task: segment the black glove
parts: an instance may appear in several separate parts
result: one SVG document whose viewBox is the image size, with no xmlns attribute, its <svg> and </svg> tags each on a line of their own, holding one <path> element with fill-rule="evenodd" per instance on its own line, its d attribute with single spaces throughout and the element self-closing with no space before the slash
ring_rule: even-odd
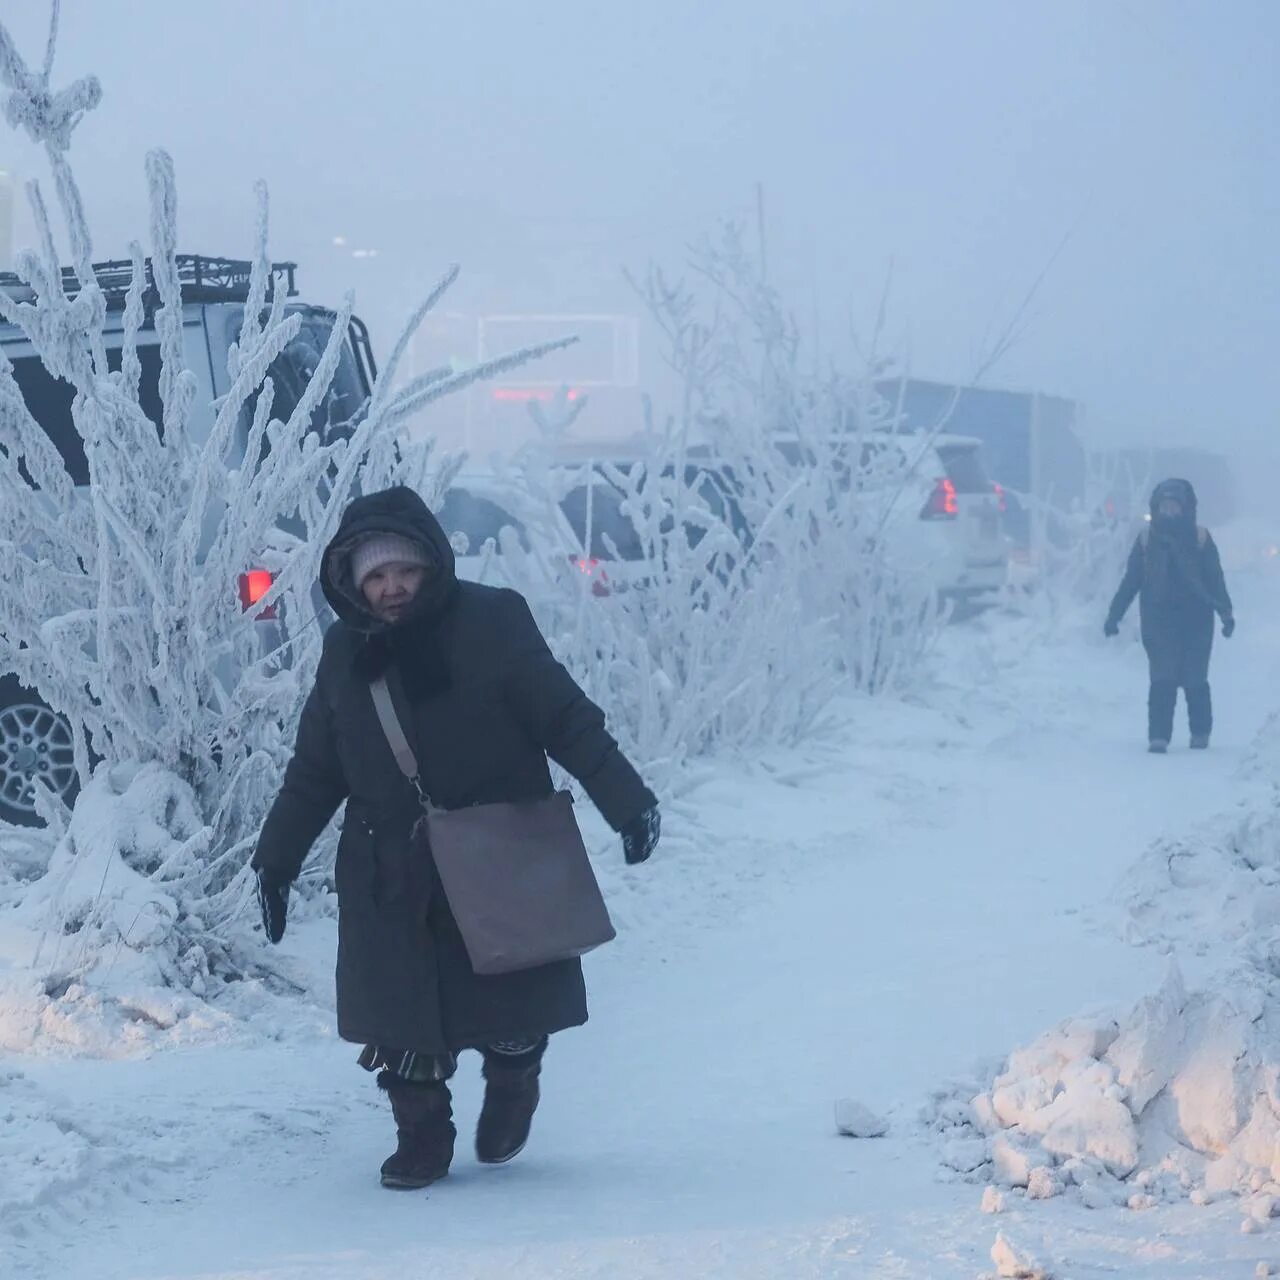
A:
<svg viewBox="0 0 1280 1280">
<path fill-rule="evenodd" d="M 1224 638 L 1231 638 L 1235 630 L 1235 621 L 1234 616 L 1227 616 L 1222 623 L 1222 634 Z"/>
<path fill-rule="evenodd" d="M 1103 630 L 1104 636 L 1110 638 L 1119 635 L 1119 622 L 1110 617 L 1105 621 Z"/>
<path fill-rule="evenodd" d="M 652 805 L 624 827 L 621 832 L 626 864 L 633 865 L 642 863 L 650 857 L 659 842 L 661 831 L 660 813 L 657 805 Z"/>
<path fill-rule="evenodd" d="M 285 932 L 288 906 L 289 881 L 280 879 L 264 868 L 258 868 L 257 873 L 257 893 L 264 930 L 270 942 L 276 944 L 280 942 Z"/>
</svg>

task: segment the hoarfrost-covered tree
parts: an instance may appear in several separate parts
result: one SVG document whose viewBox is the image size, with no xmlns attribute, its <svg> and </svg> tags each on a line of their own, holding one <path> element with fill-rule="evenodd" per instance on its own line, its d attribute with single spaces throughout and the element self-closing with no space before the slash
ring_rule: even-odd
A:
<svg viewBox="0 0 1280 1280">
<path fill-rule="evenodd" d="M 0 317 L 25 335 L 49 374 L 73 388 L 72 418 L 87 460 L 89 484 L 77 487 L 47 433 L 29 411 L 8 358 L 0 356 L 0 668 L 35 690 L 71 724 L 84 805 L 116 799 L 134 815 L 113 843 L 76 821 L 47 793 L 38 802 L 60 843 L 47 876 L 29 892 L 55 933 L 78 935 L 81 969 L 105 946 L 133 946 L 137 935 L 109 888 L 130 875 L 173 950 L 210 957 L 247 894 L 244 864 L 288 753 L 298 710 L 319 656 L 322 638 L 312 594 L 323 550 L 354 487 L 447 479 L 452 464 L 426 448 L 403 454 L 396 437 L 408 418 L 431 402 L 562 344 L 528 349 L 458 373 L 440 370 L 396 383 L 412 333 L 458 275 L 455 267 L 423 303 L 394 347 L 370 400 L 342 433 L 323 439 L 312 429 L 313 413 L 323 404 L 348 333 L 352 299 L 343 301 L 319 362 L 286 417 L 274 417 L 275 389 L 269 370 L 302 324 L 267 257 L 267 192 L 259 183 L 255 253 L 241 331 L 228 359 L 229 390 L 211 406 L 196 405 L 197 381 L 183 363 L 183 295 L 177 265 L 177 198 L 172 161 L 162 150 L 149 154 L 150 252 L 134 242 L 117 367 L 108 358 L 106 298 L 95 272 L 89 224 L 69 156 L 76 125 L 102 98 L 93 76 L 56 91 L 51 83 L 58 5 L 42 69 L 30 70 L 0 25 L 0 78 L 7 89 L 6 118 L 44 148 L 72 263 L 64 272 L 52 215 L 38 183 L 27 188 L 40 244 L 14 263 L 24 289 L 0 292 Z M 159 342 L 161 421 L 149 419 L 140 400 L 139 333 L 152 325 Z M 272 572 L 271 588 L 246 611 L 236 585 L 251 564 Z M 258 619 L 273 609 L 282 621 L 280 643 L 263 653 Z M 93 890 L 82 866 L 90 846 L 100 851 L 102 884 Z M 163 975 L 191 981 L 207 963 Z M 89 783 L 95 756 L 105 762 Z"/>
<path fill-rule="evenodd" d="M 840 689 L 879 692 L 912 679 L 937 632 L 940 614 L 930 576 L 891 561 L 884 534 L 915 461 L 909 453 L 873 447 L 895 423 L 894 407 L 875 391 L 871 374 L 815 376 L 801 369 L 799 335 L 775 291 L 765 283 L 737 227 L 728 226 L 690 251 L 690 286 L 653 267 L 636 287 L 663 335 L 666 358 L 678 381 L 673 409 L 662 418 L 650 411 L 641 447 L 624 461 L 608 454 L 570 467 L 562 462 L 571 406 L 563 395 L 549 410 L 535 409 L 539 440 L 513 461 L 509 490 L 520 495 L 519 523 L 540 533 L 526 545 L 510 531 L 495 565 L 531 598 L 549 638 L 597 700 L 612 709 L 629 751 L 670 793 L 692 778 L 689 761 L 712 750 L 742 750 L 811 736 Z M 555 511 L 570 493 L 585 494 L 584 517 L 571 542 Z M 595 518 L 616 508 L 625 523 Z"/>
</svg>

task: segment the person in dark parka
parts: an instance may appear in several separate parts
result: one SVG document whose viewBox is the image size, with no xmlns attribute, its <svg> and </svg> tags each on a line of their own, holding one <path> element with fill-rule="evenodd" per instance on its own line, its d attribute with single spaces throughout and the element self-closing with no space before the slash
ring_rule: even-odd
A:
<svg viewBox="0 0 1280 1280">
<path fill-rule="evenodd" d="M 1149 660 L 1150 677 L 1148 729 L 1149 751 L 1164 754 L 1171 739 L 1178 687 L 1185 691 L 1192 749 L 1208 748 L 1212 726 L 1211 694 L 1208 679 L 1215 613 L 1221 617 L 1224 638 L 1232 636 L 1236 625 L 1217 547 L 1208 531 L 1197 525 L 1197 502 L 1193 487 L 1186 480 L 1168 479 L 1157 485 L 1151 497 L 1150 525 L 1140 534 L 1130 554 L 1126 572 L 1111 605 L 1103 631 L 1108 637 L 1118 634 L 1120 622 L 1135 596 L 1140 596 L 1141 635 Z"/>
<path fill-rule="evenodd" d="M 622 840 L 629 864 L 648 859 L 660 834 L 656 801 L 605 729 L 604 716 L 551 653 L 519 593 L 458 581 L 448 537 L 416 492 L 399 487 L 354 499 L 322 561 L 322 589 L 339 618 L 327 633 L 314 684 L 301 715 L 295 750 L 253 856 L 265 929 L 273 943 L 283 934 L 288 891 L 313 843 L 345 799 L 347 805 L 337 857 L 338 927 L 337 1016 L 341 1038 L 365 1045 L 359 1059 L 390 1095 L 400 1146 L 382 1167 L 384 1186 L 420 1187 L 446 1174 L 455 1136 L 448 1085 L 461 1049 L 476 1048 L 484 1055 L 485 1099 L 475 1139 L 481 1161 L 502 1164 L 523 1148 L 538 1099 L 540 1065 L 549 1034 L 587 1021 L 581 962 L 569 960 L 500 976 L 476 976 L 431 860 L 410 839 L 421 810 L 416 792 L 398 768 L 375 711 L 369 682 L 388 675 L 433 804 L 448 810 L 483 803 L 534 801 L 552 793 L 548 755 L 576 778 Z"/>
</svg>

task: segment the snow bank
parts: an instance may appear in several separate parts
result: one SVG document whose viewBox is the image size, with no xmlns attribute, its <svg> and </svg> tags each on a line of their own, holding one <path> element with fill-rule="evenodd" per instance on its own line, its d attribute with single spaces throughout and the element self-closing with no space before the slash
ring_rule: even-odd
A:
<svg viewBox="0 0 1280 1280">
<path fill-rule="evenodd" d="M 198 913 L 202 898 L 187 874 L 209 838 L 189 786 L 156 764 L 102 767 L 80 796 L 66 833 L 51 854 L 45 875 L 14 888 L 12 905 L 0 909 L 0 1049 L 12 1052 L 55 1051 L 106 1057 L 129 1056 L 163 1039 L 171 1044 L 232 1037 L 236 1022 L 273 1001 L 273 989 L 295 997 L 303 988 L 249 930 L 255 915 L 246 882 L 243 921 L 215 933 Z M 296 1010 L 280 1017 L 285 1023 L 321 1024 L 320 1011 Z"/>
<path fill-rule="evenodd" d="M 1225 822 L 1220 818 L 1184 836 L 1162 838 L 1153 843 L 1121 882 L 1119 893 L 1124 916 L 1122 926 L 1126 938 L 1134 944 L 1169 947 L 1202 957 L 1225 945 L 1228 950 L 1252 943 L 1280 927 L 1280 808 L 1268 786 L 1268 795 Z M 1265 728 L 1247 766 L 1251 772 L 1264 770 L 1263 758 L 1271 756 L 1269 740 L 1264 753 L 1260 746 L 1270 733 Z M 1265 767 L 1275 776 L 1280 760 Z"/>
<path fill-rule="evenodd" d="M 1211 956 L 1219 963 L 1230 963 L 1235 952 L 1250 950 L 1280 927 L 1280 787 L 1280 711 L 1265 720 L 1246 753 L 1238 774 L 1247 791 L 1237 810 L 1211 818 L 1185 834 L 1155 840 L 1122 879 L 1118 891 L 1123 933 L 1131 943 L 1178 949 L 1183 955 Z"/>
<path fill-rule="evenodd" d="M 1268 1220 L 1280 1201 L 1280 983 L 1256 969 L 1243 968 L 1215 990 L 1188 993 L 1175 966 L 1160 991 L 1138 1002 L 1124 1018 L 1072 1018 L 1010 1055 L 988 1088 L 966 1103 L 941 1095 L 930 1119 L 945 1140 L 944 1163 L 966 1178 L 996 1184 L 984 1202 L 993 1211 L 1009 1193 L 1042 1200 L 1069 1193 L 1090 1208 L 1126 1205 L 1133 1210 L 1186 1199 L 1202 1205 L 1228 1194 L 1252 1198 L 1250 1212 L 1256 1220 Z"/>
</svg>

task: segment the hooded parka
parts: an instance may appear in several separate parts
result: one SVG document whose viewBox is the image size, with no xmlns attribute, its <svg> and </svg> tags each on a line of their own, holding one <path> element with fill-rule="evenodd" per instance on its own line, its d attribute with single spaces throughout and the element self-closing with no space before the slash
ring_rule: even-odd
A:
<svg viewBox="0 0 1280 1280">
<path fill-rule="evenodd" d="M 409 836 L 422 810 L 412 786 L 400 772 L 375 714 L 368 684 L 385 673 L 433 803 L 448 810 L 476 804 L 537 800 L 552 793 L 548 755 L 577 779 L 610 825 L 618 831 L 656 802 L 605 728 L 604 717 L 548 649 L 525 601 L 517 592 L 457 581 L 449 539 L 418 494 L 398 486 L 352 501 L 322 562 L 322 587 L 339 620 L 329 630 L 282 787 L 263 828 L 253 863 L 282 879 L 295 879 L 312 844 L 345 799 L 347 806 L 337 857 L 338 916 L 337 1009 L 339 1034 L 346 1040 L 435 1054 L 542 1035 L 585 1022 L 587 1015 L 581 964 L 575 959 L 498 977 L 474 974 L 434 867 Z M 377 621 L 351 577 L 351 550 L 366 536 L 389 533 L 410 538 L 427 550 L 429 569 L 408 616 L 391 627 Z"/>
<path fill-rule="evenodd" d="M 1207 682 L 1213 640 L 1215 611 L 1225 622 L 1233 613 L 1218 550 L 1209 532 L 1197 526 L 1197 500 L 1193 487 L 1186 480 L 1172 479 L 1157 484 L 1150 499 L 1151 523 L 1137 538 L 1129 557 L 1126 572 L 1110 607 L 1109 620 L 1118 624 L 1135 597 L 1139 597 L 1141 636 L 1149 658 L 1151 683 L 1193 689 Z M 1158 508 L 1167 497 L 1176 500 L 1182 509 L 1180 517 L 1163 516 Z"/>
</svg>

